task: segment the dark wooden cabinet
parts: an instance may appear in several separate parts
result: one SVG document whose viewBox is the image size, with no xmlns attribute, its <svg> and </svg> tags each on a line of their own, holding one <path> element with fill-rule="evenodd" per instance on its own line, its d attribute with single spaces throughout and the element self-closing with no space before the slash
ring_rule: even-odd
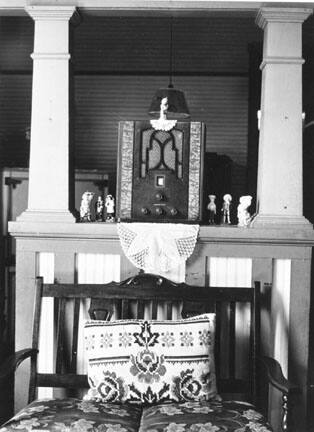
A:
<svg viewBox="0 0 314 432">
<path fill-rule="evenodd" d="M 199 222 L 201 218 L 202 199 L 203 160 L 205 129 L 204 124 L 197 122 L 178 122 L 168 130 L 154 128 L 149 121 L 123 121 L 119 126 L 118 182 L 117 183 L 117 217 L 121 220 L 127 220 L 149 222 L 185 222 L 189 221 Z"/>
</svg>

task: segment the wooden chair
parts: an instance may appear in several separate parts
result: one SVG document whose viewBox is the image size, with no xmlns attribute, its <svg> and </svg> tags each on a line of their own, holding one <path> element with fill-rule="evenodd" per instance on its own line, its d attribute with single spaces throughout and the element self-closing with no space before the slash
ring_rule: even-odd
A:
<svg viewBox="0 0 314 432">
<path fill-rule="evenodd" d="M 119 318 L 129 318 L 132 311 L 132 317 L 144 318 L 145 303 L 150 302 L 152 320 L 157 318 L 158 303 L 165 305 L 167 320 L 172 318 L 172 304 L 182 302 L 182 316 L 189 316 L 205 312 L 216 312 L 215 358 L 218 390 L 220 394 L 230 397 L 235 394 L 237 399 L 242 398 L 258 405 L 260 397 L 259 390 L 260 366 L 265 365 L 270 383 L 283 393 L 283 402 L 282 431 L 291 431 L 290 397 L 299 390 L 283 377 L 280 366 L 275 360 L 264 357 L 260 359 L 260 286 L 256 282 L 254 288 L 238 288 L 191 286 L 184 283 L 177 284 L 159 276 L 147 274 L 139 274 L 120 283 L 113 282 L 106 284 L 44 284 L 42 278 L 36 278 L 32 347 L 18 352 L 4 363 L 0 369 L 0 381 L 15 370 L 24 359 L 31 358 L 29 393 L 29 403 L 36 398 L 36 388 L 41 387 L 61 387 L 74 390 L 88 388 L 87 375 L 77 374 L 79 314 L 83 299 L 91 299 L 89 313 L 92 318 L 110 318 L 115 310 Z M 56 346 L 55 371 L 51 373 L 38 373 L 37 364 L 42 298 L 54 298 L 56 317 Z M 70 306 L 73 310 L 71 355 L 65 370 L 64 358 L 65 354 L 65 325 L 69 325 L 67 317 Z M 248 349 L 248 368 L 244 376 L 238 374 L 237 356 L 239 339 Z M 249 314 L 249 324 L 247 334 L 247 342 L 243 342 L 243 334 L 237 335 L 237 316 L 244 308 Z"/>
</svg>

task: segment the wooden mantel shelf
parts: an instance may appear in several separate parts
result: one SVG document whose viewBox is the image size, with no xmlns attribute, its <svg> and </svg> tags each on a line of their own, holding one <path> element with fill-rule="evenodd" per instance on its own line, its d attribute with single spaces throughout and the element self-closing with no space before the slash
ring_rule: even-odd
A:
<svg viewBox="0 0 314 432">
<path fill-rule="evenodd" d="M 258 227 L 246 228 L 240 228 L 236 226 L 200 226 L 199 239 L 199 243 L 210 243 L 251 244 L 292 245 L 309 246 L 314 245 L 314 230 L 310 229 L 296 228 L 262 228 Z M 9 222 L 9 231 L 12 236 L 18 238 L 76 239 L 105 240 L 118 240 L 117 228 L 116 223 L 78 223 L 14 222 Z"/>
</svg>

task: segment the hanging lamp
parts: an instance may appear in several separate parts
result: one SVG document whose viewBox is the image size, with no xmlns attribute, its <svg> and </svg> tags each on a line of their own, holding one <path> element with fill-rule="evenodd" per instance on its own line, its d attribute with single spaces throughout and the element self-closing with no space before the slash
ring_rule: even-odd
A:
<svg viewBox="0 0 314 432">
<path fill-rule="evenodd" d="M 172 77 L 173 79 L 173 23 L 171 17 L 170 26 L 170 41 L 169 76 L 169 84 L 167 88 L 161 88 L 157 90 L 152 100 L 151 105 L 149 110 L 149 114 L 153 117 L 158 117 L 160 113 L 160 107 L 162 99 L 167 97 L 168 101 L 168 107 L 166 113 L 167 119 L 182 119 L 189 118 L 190 114 L 187 105 L 184 93 L 180 90 L 175 88 L 174 89 Z"/>
</svg>

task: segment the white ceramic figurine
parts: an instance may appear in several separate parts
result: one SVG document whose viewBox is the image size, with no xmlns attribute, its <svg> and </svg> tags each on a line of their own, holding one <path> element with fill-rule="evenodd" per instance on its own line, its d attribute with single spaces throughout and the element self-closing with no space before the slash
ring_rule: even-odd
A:
<svg viewBox="0 0 314 432">
<path fill-rule="evenodd" d="M 251 218 L 250 214 L 247 209 L 250 207 L 252 200 L 252 196 L 248 195 L 246 196 L 241 196 L 239 200 L 239 204 L 237 208 L 238 226 L 241 227 L 247 227 Z"/>
<path fill-rule="evenodd" d="M 103 200 L 101 196 L 98 196 L 97 200 L 95 204 L 95 220 L 98 222 L 102 222 L 103 220 L 103 216 L 104 204 Z"/>
<path fill-rule="evenodd" d="M 81 201 L 80 210 L 80 221 L 83 222 L 91 222 L 91 202 L 94 196 L 94 193 L 92 192 L 87 191 L 83 193 Z"/>
<path fill-rule="evenodd" d="M 215 201 L 216 197 L 215 195 L 208 195 L 208 197 L 210 201 L 207 206 L 207 208 L 209 211 L 209 224 L 213 224 L 215 223 L 216 207 Z"/>
<path fill-rule="evenodd" d="M 115 201 L 113 196 L 110 194 L 106 196 L 105 204 L 107 212 L 106 221 L 107 222 L 114 222 L 114 221 Z"/>
<path fill-rule="evenodd" d="M 232 198 L 233 197 L 229 194 L 225 194 L 223 197 L 223 203 L 221 211 L 222 211 L 222 224 L 230 224 L 230 209 Z"/>
</svg>

